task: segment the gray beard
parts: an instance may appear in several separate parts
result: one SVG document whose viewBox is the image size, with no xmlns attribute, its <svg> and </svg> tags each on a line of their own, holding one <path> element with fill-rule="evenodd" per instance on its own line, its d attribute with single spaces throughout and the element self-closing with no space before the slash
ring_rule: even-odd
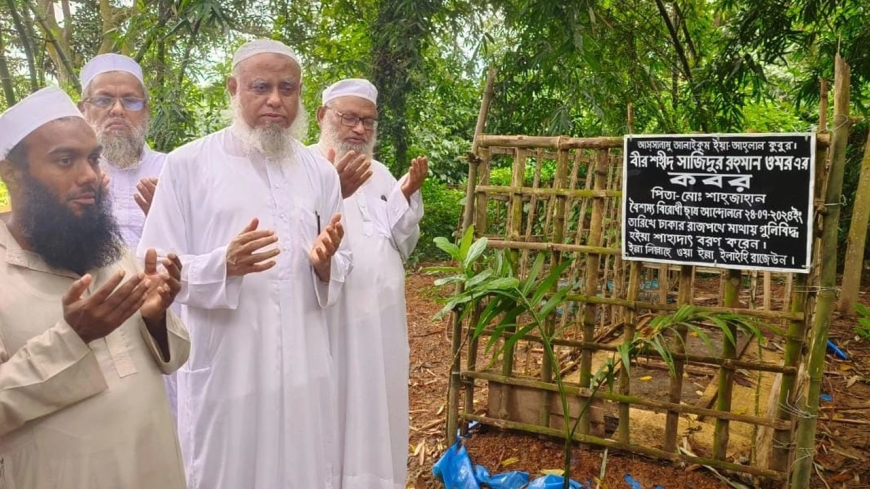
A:
<svg viewBox="0 0 870 489">
<path fill-rule="evenodd" d="M 294 139 L 301 140 L 308 134 L 308 117 L 300 98 L 296 117 L 289 127 L 283 127 L 277 124 L 271 124 L 264 127 L 252 127 L 245 121 L 238 97 L 233 97 L 231 103 L 234 124 L 238 130 L 238 135 L 242 140 L 248 154 L 254 151 L 259 152 L 269 160 L 275 162 L 292 161 L 295 151 Z"/>
<path fill-rule="evenodd" d="M 131 134 L 123 134 L 115 132 L 108 132 L 104 131 L 100 128 L 95 128 L 96 135 L 98 140 L 103 147 L 102 156 L 111 164 L 121 169 L 125 169 L 138 166 L 142 153 L 145 142 L 145 135 L 147 131 L 147 121 L 140 126 L 131 126 Z"/>
<path fill-rule="evenodd" d="M 373 132 L 368 142 L 361 144 L 348 143 L 339 138 L 338 130 L 337 132 L 332 123 L 326 123 L 321 130 L 321 135 L 319 141 L 319 146 L 325 151 L 331 148 L 335 150 L 335 158 L 336 162 L 349 152 L 353 151 L 359 154 L 363 154 L 369 158 L 373 158 L 373 151 L 376 144 L 377 137 L 377 133 Z"/>
</svg>

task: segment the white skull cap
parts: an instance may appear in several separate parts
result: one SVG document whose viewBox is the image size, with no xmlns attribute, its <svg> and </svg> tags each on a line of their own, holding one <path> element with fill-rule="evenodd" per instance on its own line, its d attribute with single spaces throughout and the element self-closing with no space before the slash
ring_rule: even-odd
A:
<svg viewBox="0 0 870 489">
<path fill-rule="evenodd" d="M 356 96 L 368 100 L 377 106 L 377 100 L 378 92 L 375 86 L 367 80 L 356 78 L 340 80 L 328 87 L 323 91 L 322 98 L 322 105 L 326 105 L 330 101 L 336 98 L 346 96 Z"/>
<path fill-rule="evenodd" d="M 233 57 L 232 67 L 234 68 L 243 61 L 256 55 L 268 53 L 273 54 L 283 55 L 293 59 L 301 68 L 301 64 L 295 52 L 289 47 L 281 42 L 269 39 L 260 39 L 248 42 L 238 48 Z"/>
<path fill-rule="evenodd" d="M 144 88 L 144 79 L 142 69 L 138 63 L 130 57 L 118 54 L 109 53 L 99 55 L 90 60 L 82 69 L 80 73 L 80 80 L 82 89 L 86 88 L 91 81 L 97 76 L 103 73 L 117 71 L 127 72 L 137 78 Z"/>
<path fill-rule="evenodd" d="M 30 95 L 9 108 L 0 115 L 0 159 L 5 158 L 9 151 L 36 129 L 54 120 L 69 117 L 76 117 L 83 118 L 82 114 L 69 96 L 60 88 L 51 86 L 40 90 Z"/>
</svg>

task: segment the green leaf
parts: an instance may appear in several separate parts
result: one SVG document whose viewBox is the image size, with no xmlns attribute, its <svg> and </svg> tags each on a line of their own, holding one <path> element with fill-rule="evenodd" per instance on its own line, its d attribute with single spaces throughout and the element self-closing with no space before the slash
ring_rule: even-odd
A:
<svg viewBox="0 0 870 489">
<path fill-rule="evenodd" d="M 464 266 L 467 268 L 471 266 L 483 253 L 486 249 L 487 243 L 488 241 L 486 237 L 482 237 L 473 243 L 470 247 L 467 254 L 464 258 Z"/>
<path fill-rule="evenodd" d="M 457 261 L 462 261 L 459 254 L 459 248 L 444 237 L 436 237 L 433 241 L 437 247 L 449 255 L 453 259 Z"/>
<path fill-rule="evenodd" d="M 454 275 L 452 276 L 440 278 L 434 281 L 434 286 L 442 286 L 448 284 L 462 282 L 466 280 L 465 275 Z"/>
<path fill-rule="evenodd" d="M 487 289 L 492 290 L 503 290 L 507 289 L 516 288 L 519 284 L 519 280 L 513 277 L 501 277 L 503 278 L 498 278 L 491 281 L 487 284 Z"/>
<path fill-rule="evenodd" d="M 468 255 L 469 249 L 473 241 L 474 233 L 474 225 L 468 227 L 460 242 L 459 251 L 458 256 L 460 261 L 464 261 L 466 256 Z"/>
<path fill-rule="evenodd" d="M 493 275 L 493 269 L 486 269 L 475 275 L 466 281 L 466 287 L 471 288 L 483 282 Z"/>
</svg>

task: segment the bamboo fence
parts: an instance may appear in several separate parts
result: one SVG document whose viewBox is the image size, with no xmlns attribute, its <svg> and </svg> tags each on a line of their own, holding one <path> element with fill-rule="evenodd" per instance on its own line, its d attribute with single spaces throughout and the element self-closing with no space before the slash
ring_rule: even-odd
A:
<svg viewBox="0 0 870 489">
<path fill-rule="evenodd" d="M 805 488 L 806 451 L 812 449 L 821 368 L 810 360 L 823 362 L 829 311 L 817 306 L 814 325 L 810 320 L 818 294 L 820 306 L 831 302 L 825 295 L 831 284 L 818 282 L 831 272 L 827 260 L 810 274 L 766 273 L 621 261 L 620 253 L 621 233 L 622 137 L 588 138 L 484 135 L 480 118 L 470 161 L 463 229 L 474 224 L 476 236 L 487 236 L 491 248 L 507 249 L 516 259 L 522 276 L 537 253 L 548 253 L 552 264 L 569 257 L 573 260 L 560 285 L 572 287 L 568 305 L 547 321 L 548 332 L 559 331 L 553 343 L 559 360 L 555 366 L 541 352 L 542 338 L 526 335 L 493 364 L 478 365 L 482 347 L 454 313 L 453 332 L 453 368 L 450 379 L 447 432 L 450 443 L 471 421 L 538 434 L 564 437 L 564 431 L 550 426 L 555 371 L 563 375 L 569 394 L 601 403 L 619 425 L 604 434 L 594 432 L 589 411 L 579 420 L 575 441 L 673 461 L 680 461 L 749 474 L 796 488 Z M 632 393 L 639 388 L 633 374 L 621 368 L 614 389 L 589 390 L 595 353 L 616 353 L 619 342 L 630 342 L 653 315 L 671 312 L 694 302 L 703 311 L 734 312 L 782 326 L 785 353 L 781 362 L 740 359 L 741 348 L 722 340 L 720 350 L 703 354 L 682 349 L 688 334 L 684 328 L 674 333 L 685 341 L 671 341 L 675 375 L 669 376 L 667 392 L 655 396 Z M 773 394 L 776 408 L 770 414 L 731 412 L 736 370 L 782 375 L 781 388 Z M 772 452 L 765 463 L 737 463 L 728 455 L 729 439 L 735 421 L 772 431 Z M 816 217 L 823 220 L 825 236 L 836 232 L 837 224 L 823 203 L 837 197 L 840 182 L 829 182 L 826 170 L 827 150 L 842 139 L 830 137 L 823 122 L 817 136 Z M 681 448 L 678 420 L 687 414 L 715 420 L 711 454 L 702 457 Z M 632 435 L 631 409 L 643 409 L 666 413 L 664 436 L 658 445 L 638 443 Z M 519 422 L 508 415 L 506 388 L 534 389 L 540 394 L 538 423 Z M 713 372 L 709 388 L 715 397 L 715 406 L 685 402 L 684 373 Z M 475 390 L 495 385 L 501 389 L 500 404 L 484 413 L 474 407 Z M 509 185 L 491 184 L 492 168 L 511 168 Z M 718 284 L 718 296 L 698 298 L 697 283 Z M 661 365 L 661 355 L 652 350 L 640 352 L 639 357 Z M 843 175 L 835 153 L 831 176 Z M 801 376 L 810 371 L 809 399 Z M 821 255 L 820 239 L 815 239 L 814 263 Z M 823 91 L 821 114 L 827 113 L 827 98 Z M 492 96 L 489 82 L 484 107 Z"/>
</svg>

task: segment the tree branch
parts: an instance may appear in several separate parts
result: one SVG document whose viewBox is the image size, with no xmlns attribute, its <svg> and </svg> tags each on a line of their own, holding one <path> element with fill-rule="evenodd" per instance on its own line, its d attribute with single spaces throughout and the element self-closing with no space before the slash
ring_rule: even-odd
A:
<svg viewBox="0 0 870 489">
<path fill-rule="evenodd" d="M 62 66 L 67 73 L 68 77 L 68 82 L 72 84 L 77 91 L 81 91 L 81 86 L 74 67 L 71 61 L 67 51 L 58 39 L 55 33 L 59 30 L 56 21 L 51 17 L 41 14 L 33 3 L 27 1 L 26 3 L 33 14 L 37 23 L 43 31 L 46 36 L 50 46 L 52 47 Z"/>
<path fill-rule="evenodd" d="M 24 52 L 28 68 L 31 93 L 37 91 L 39 87 L 35 61 L 33 50 L 24 23 L 20 14 L 17 9 L 15 0 L 7 0 L 7 4 L 13 21 L 13 24 L 18 35 L 19 41 Z"/>
</svg>

